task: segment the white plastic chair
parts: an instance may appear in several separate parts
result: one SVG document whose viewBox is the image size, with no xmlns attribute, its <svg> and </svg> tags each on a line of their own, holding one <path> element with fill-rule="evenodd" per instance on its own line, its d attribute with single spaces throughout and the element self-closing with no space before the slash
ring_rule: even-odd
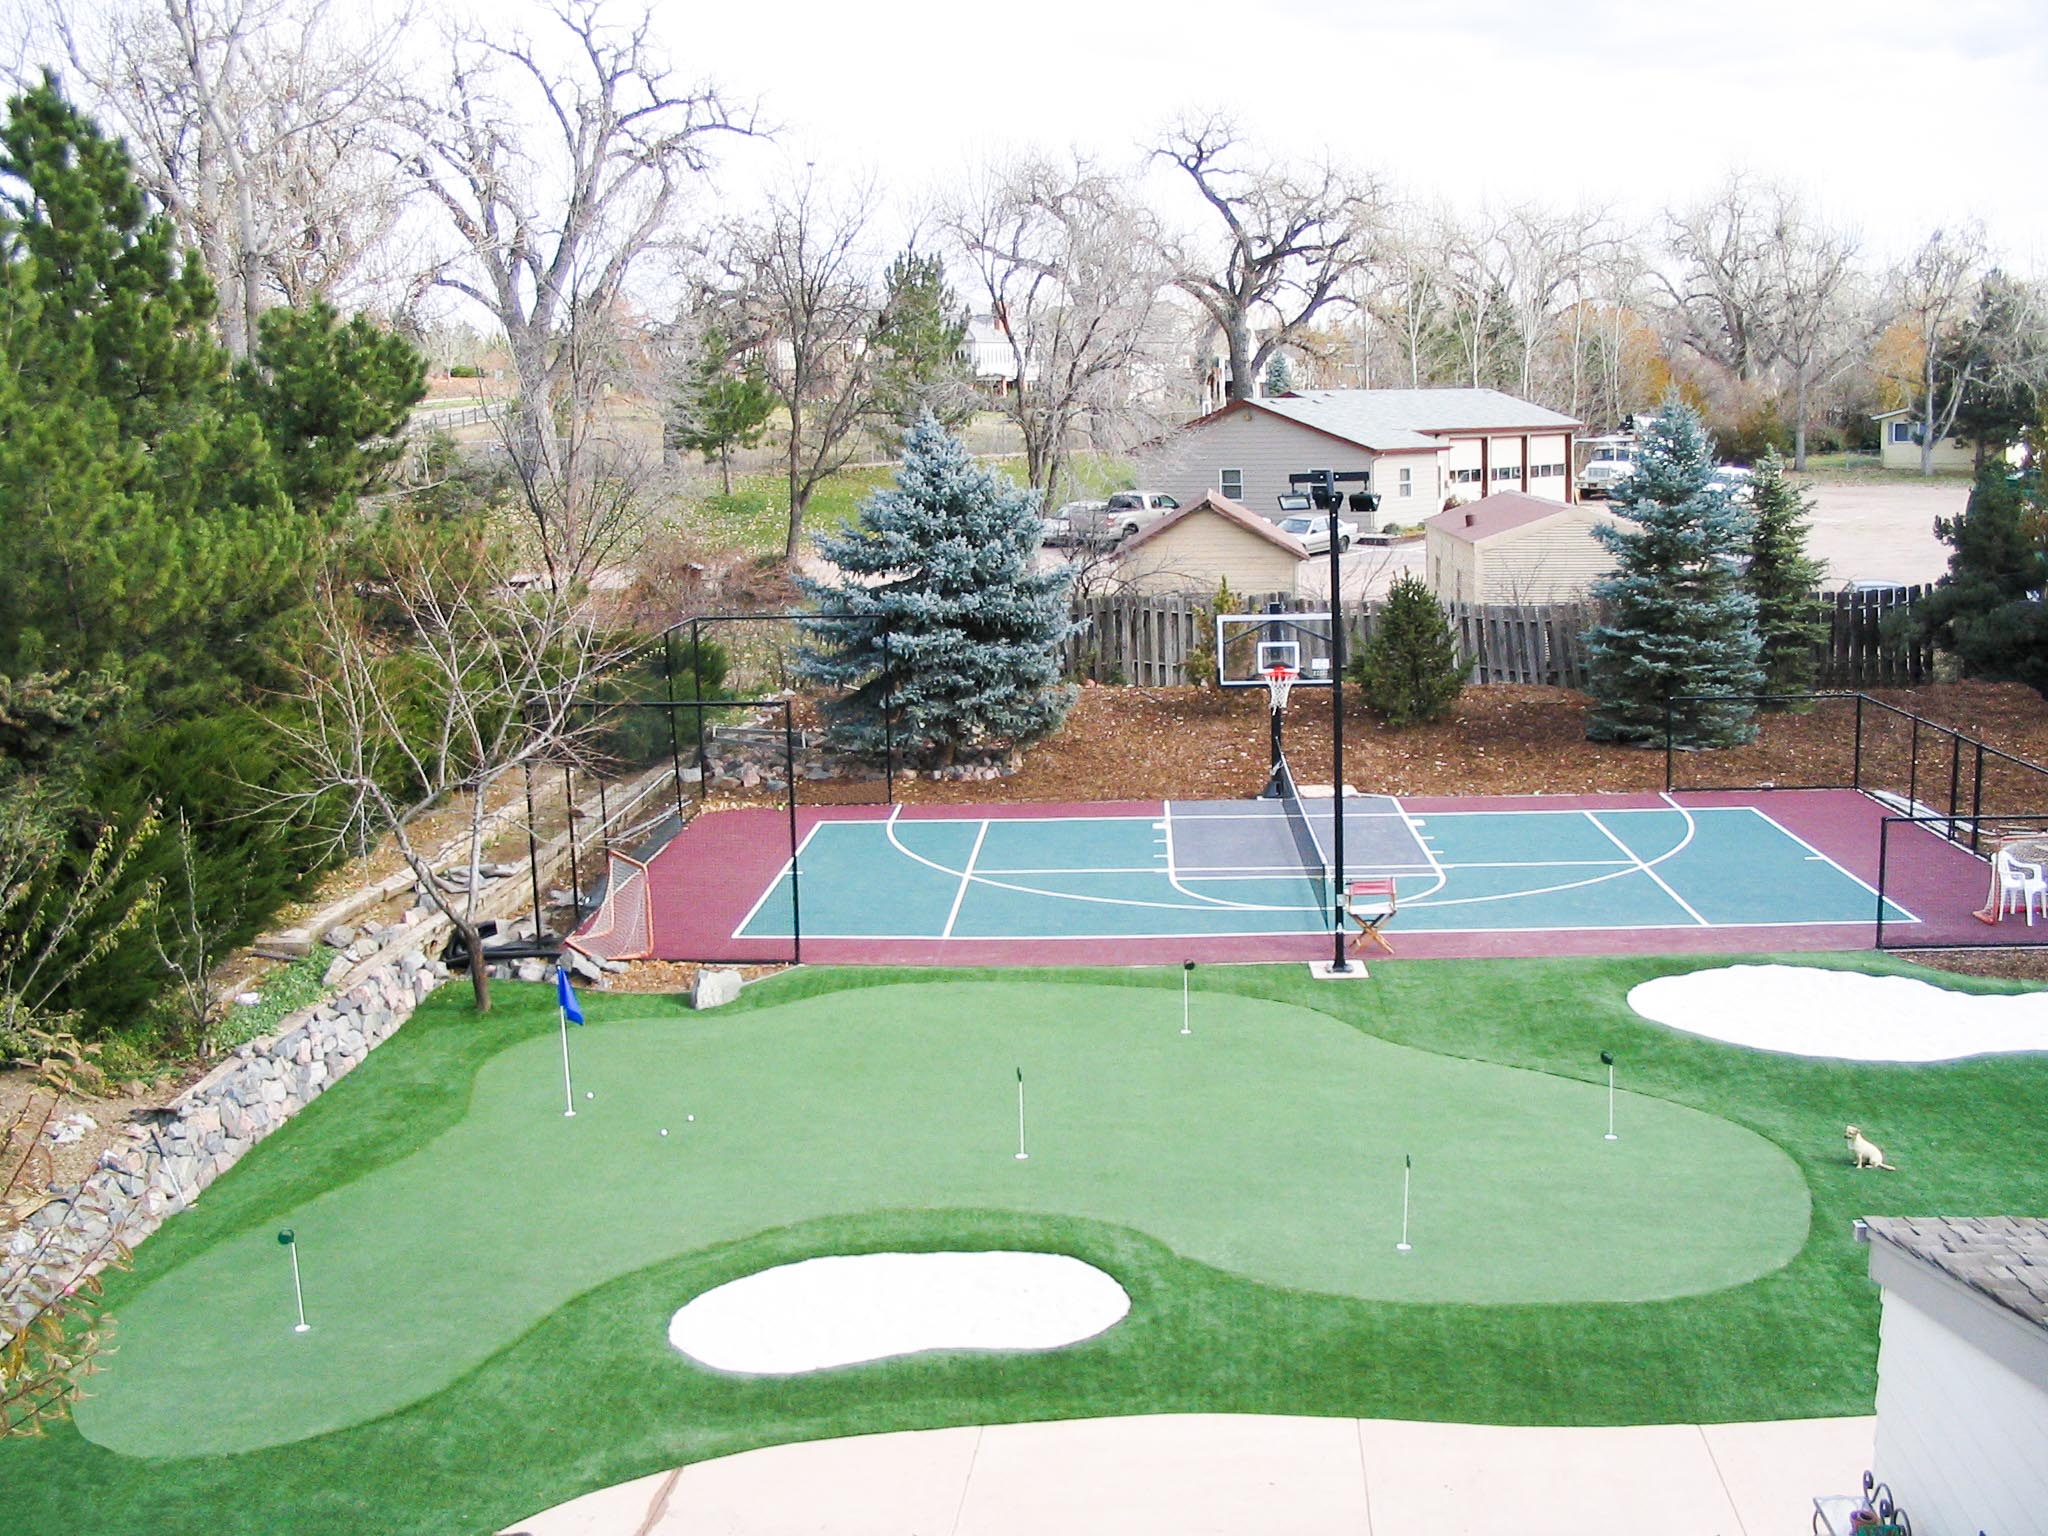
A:
<svg viewBox="0 0 2048 1536">
<path fill-rule="evenodd" d="M 2018 860 L 2002 848 L 1993 856 L 1998 882 L 1998 916 L 2002 918 L 2013 910 L 2024 910 L 2027 924 L 2032 927 L 2036 902 L 2040 902 L 2044 915 L 2048 917 L 2048 879 L 2044 879 L 2043 866 Z"/>
</svg>

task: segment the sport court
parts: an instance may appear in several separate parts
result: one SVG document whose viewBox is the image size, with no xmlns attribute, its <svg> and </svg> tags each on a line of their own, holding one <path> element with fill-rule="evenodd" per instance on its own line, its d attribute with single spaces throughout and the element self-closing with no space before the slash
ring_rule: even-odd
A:
<svg viewBox="0 0 2048 1536">
<path fill-rule="evenodd" d="M 1335 836 L 1333 801 L 1244 801 L 813 809 L 802 814 L 796 859 L 746 859 L 752 839 L 776 837 L 773 813 L 733 812 L 702 816 L 653 858 L 648 877 L 652 950 L 663 957 L 743 959 L 786 948 L 799 933 L 806 958 L 844 963 L 942 960 L 973 963 L 1311 957 L 1328 951 Z M 1854 791 L 1413 799 L 1361 795 L 1345 800 L 1344 880 L 1391 877 L 1400 908 L 1386 930 L 1397 953 L 1472 955 L 1844 947 L 1867 944 L 1876 915 L 1876 830 L 1881 808 Z M 1920 899 L 1960 916 L 1981 892 L 1981 862 L 1916 828 L 1913 868 L 1894 871 L 1886 927 L 1924 925 Z"/>
</svg>

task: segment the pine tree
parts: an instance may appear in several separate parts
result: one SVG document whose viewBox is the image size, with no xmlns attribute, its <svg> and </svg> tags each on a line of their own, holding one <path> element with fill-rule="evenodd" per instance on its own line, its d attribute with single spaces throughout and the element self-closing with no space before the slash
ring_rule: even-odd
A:
<svg viewBox="0 0 2048 1536">
<path fill-rule="evenodd" d="M 1745 585 L 1756 602 L 1756 619 L 1765 692 L 1776 694 L 1802 694 L 1812 689 L 1815 676 L 1815 647 L 1827 637 L 1827 615 L 1815 596 L 1824 568 L 1805 551 L 1812 505 L 1804 491 L 1787 478 L 1785 462 L 1774 446 L 1757 461 L 1752 484 L 1753 520 Z"/>
<path fill-rule="evenodd" d="M 1743 590 L 1735 567 L 1748 546 L 1751 519 L 1711 482 L 1714 448 L 1696 412 L 1672 399 L 1640 434 L 1637 467 L 1626 484 L 1626 498 L 1612 505 L 1625 523 L 1595 527 L 1595 535 L 1615 556 L 1617 569 L 1594 585 L 1594 597 L 1605 607 L 1605 621 L 1586 633 L 1593 707 L 1588 719 L 1589 739 L 1639 745 L 1663 743 L 1669 698 L 1691 695 L 1741 695 L 1726 702 L 1688 702 L 1671 717 L 1674 744 L 1689 747 L 1725 746 L 1749 740 L 1755 732 L 1755 708 L 1748 698 L 1762 688 L 1755 598 Z"/>
<path fill-rule="evenodd" d="M 1936 520 L 1936 535 L 1952 547 L 1948 569 L 1930 595 L 1913 609 L 1913 622 L 1925 637 L 1960 660 L 1966 676 L 2024 682 L 2048 697 L 2048 570 L 2048 500 L 2038 473 L 2015 480 L 1995 458 L 1980 470 L 1963 516 Z"/>
<path fill-rule="evenodd" d="M 1269 397 L 1283 396 L 1293 391 L 1295 387 L 1293 366 L 1286 353 L 1275 351 L 1269 360 L 1263 382 L 1265 394 Z"/>
<path fill-rule="evenodd" d="M 668 431 L 669 446 L 718 459 L 724 494 L 732 494 L 730 458 L 734 449 L 750 447 L 757 443 L 775 409 L 775 399 L 757 356 L 740 361 L 724 334 L 714 327 L 705 333 L 698 357 L 678 397 L 676 416 Z"/>
<path fill-rule="evenodd" d="M 1402 575 L 1392 585 L 1371 634 L 1351 669 L 1368 706 L 1396 728 L 1439 719 L 1447 714 L 1463 688 L 1468 669 L 1445 612 L 1424 581 L 1411 573 Z"/>
<path fill-rule="evenodd" d="M 1069 573 L 1034 571 L 1040 536 L 1036 497 L 974 462 L 962 444 L 928 414 L 910 430 L 895 486 L 872 494 L 846 532 L 816 539 L 819 554 L 846 574 L 837 584 L 798 578 L 820 615 L 804 621 L 796 668 L 803 680 L 838 692 L 825 711 L 832 740 L 843 750 L 869 756 L 884 750 L 887 707 L 896 751 L 916 766 L 951 764 L 963 756 L 986 757 L 1041 738 L 1062 723 L 1075 692 L 1060 682 L 1060 651 L 1072 628 L 1067 607 Z"/>
<path fill-rule="evenodd" d="M 947 283 L 942 259 L 906 250 L 891 263 L 884 275 L 884 302 L 869 343 L 879 358 L 875 394 L 879 410 L 898 426 L 907 426 L 929 413 L 946 426 L 958 425 L 972 414 L 977 401 L 960 354 L 968 332 L 968 316 Z"/>
</svg>

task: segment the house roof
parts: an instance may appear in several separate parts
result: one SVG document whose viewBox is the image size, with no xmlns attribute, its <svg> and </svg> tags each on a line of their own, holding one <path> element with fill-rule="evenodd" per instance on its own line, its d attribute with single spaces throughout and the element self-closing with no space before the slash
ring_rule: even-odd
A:
<svg viewBox="0 0 2048 1536">
<path fill-rule="evenodd" d="M 1920 1217 L 1868 1217 L 1863 1223 L 1868 1235 L 1930 1265 L 2029 1324 L 2048 1331 L 2048 1218 L 2018 1217 L 1960 1218 Z"/>
<path fill-rule="evenodd" d="M 1307 559 L 1308 552 L 1301 542 L 1269 521 L 1215 490 L 1210 490 L 1194 501 L 1187 503 L 1143 529 L 1123 544 L 1120 554 L 1126 555 L 1198 513 L 1207 512 L 1234 524 L 1276 546 L 1297 559 Z"/>
<path fill-rule="evenodd" d="M 1521 492 L 1503 491 L 1441 512 L 1425 520 L 1425 526 L 1462 541 L 1475 544 L 1507 532 L 1562 514 L 1585 510 L 1577 506 Z M 1590 521 L 1598 515 L 1587 512 Z"/>
<path fill-rule="evenodd" d="M 1443 434 L 1473 431 L 1559 431 L 1580 429 L 1583 422 L 1492 389 L 1427 388 L 1419 389 L 1319 390 L 1244 402 L 1375 451 L 1440 448 Z"/>
</svg>

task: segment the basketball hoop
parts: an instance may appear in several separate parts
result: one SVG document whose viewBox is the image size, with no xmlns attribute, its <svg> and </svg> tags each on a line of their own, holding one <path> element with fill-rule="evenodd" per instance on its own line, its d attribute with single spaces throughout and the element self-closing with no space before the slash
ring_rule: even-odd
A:
<svg viewBox="0 0 2048 1536">
<path fill-rule="evenodd" d="M 1264 669 L 1264 679 L 1269 693 L 1270 709 L 1275 715 L 1284 710 L 1292 687 L 1298 676 L 1296 669 L 1281 664 Z"/>
</svg>

